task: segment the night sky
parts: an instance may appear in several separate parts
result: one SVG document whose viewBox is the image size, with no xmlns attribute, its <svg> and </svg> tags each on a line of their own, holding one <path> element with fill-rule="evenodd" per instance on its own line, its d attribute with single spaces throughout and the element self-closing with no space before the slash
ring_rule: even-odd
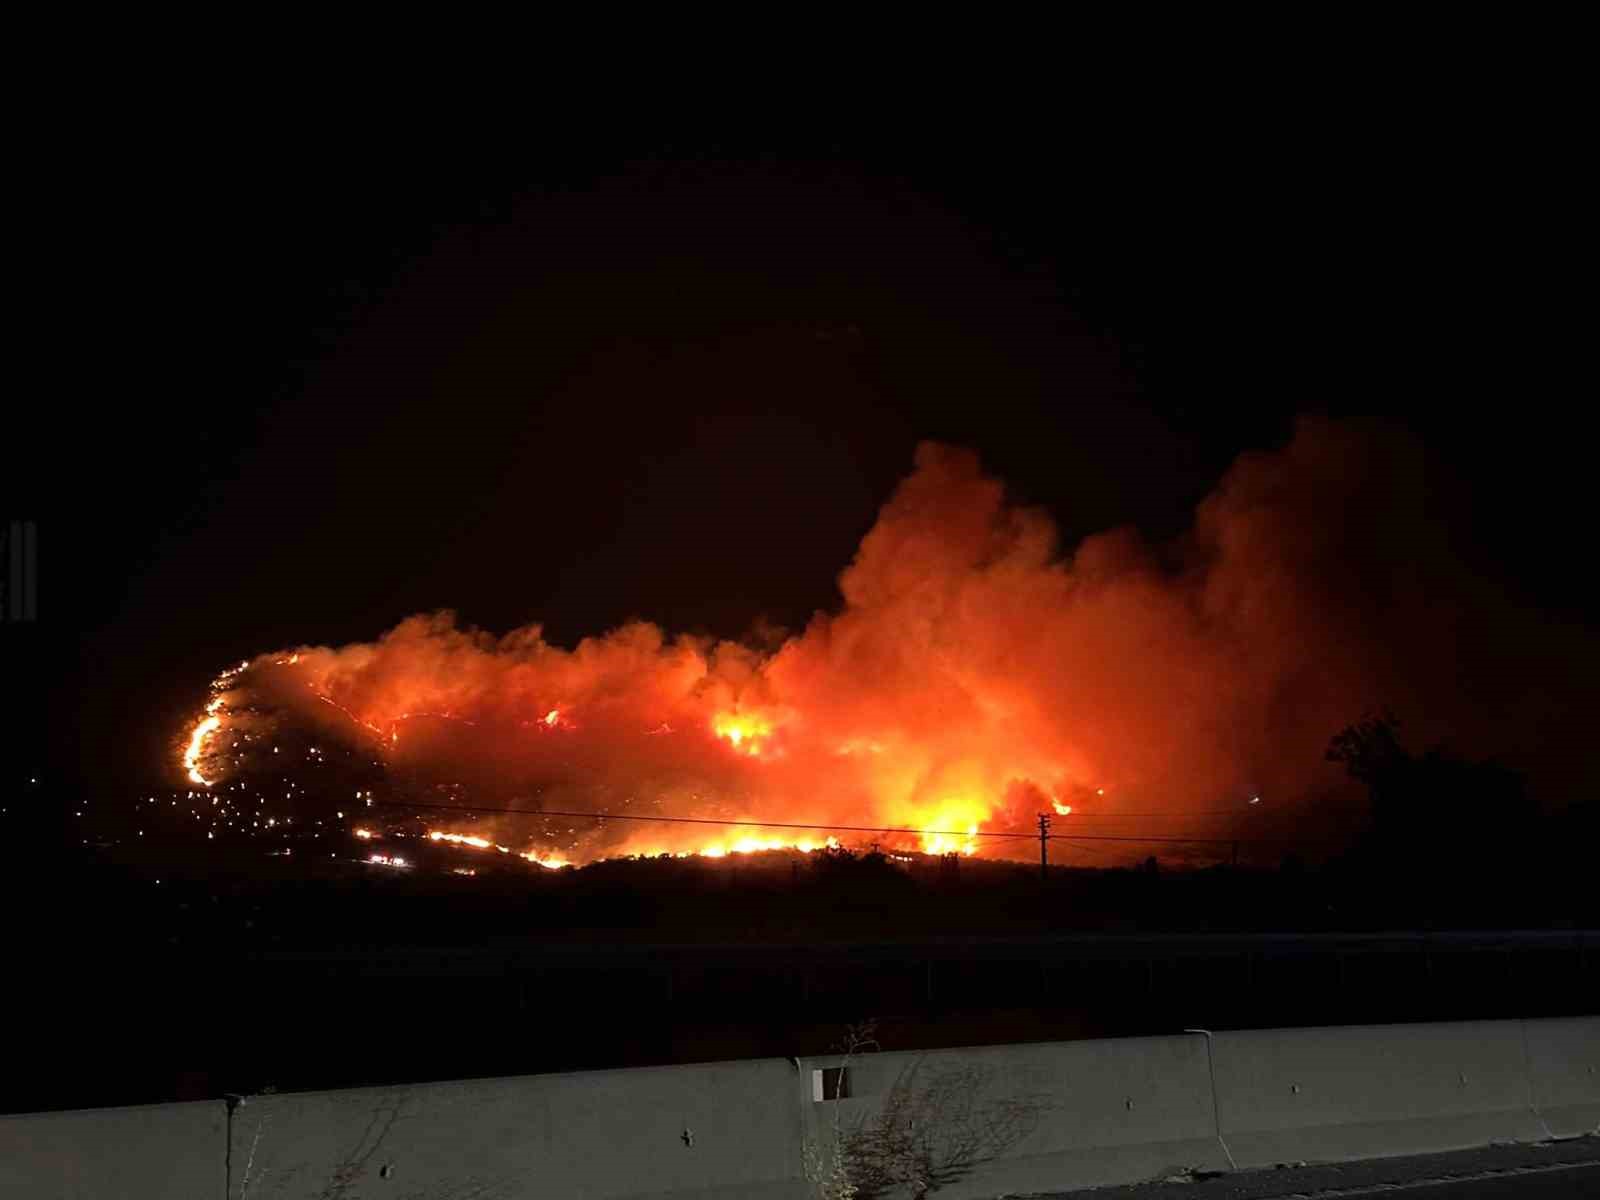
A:
<svg viewBox="0 0 1600 1200">
<path fill-rule="evenodd" d="M 278 646 L 370 639 L 408 614 L 444 608 L 495 632 L 536 620 L 562 645 L 639 615 L 672 630 L 740 636 L 762 620 L 793 629 L 839 601 L 835 581 L 924 438 L 968 446 L 1022 499 L 1052 511 L 1066 542 L 1122 524 L 1170 538 L 1241 450 L 1282 446 L 1298 413 L 1379 417 L 1420 436 L 1444 468 L 1438 509 L 1459 555 L 1521 603 L 1570 618 L 1587 614 L 1588 445 L 1548 352 L 1566 329 L 1523 275 L 1545 252 L 1481 184 L 1499 153 L 1445 132 L 1419 157 L 1407 136 L 1329 113 L 1283 129 L 1250 127 L 885 137 L 781 146 L 605 146 L 456 139 L 448 131 L 254 128 L 227 139 L 174 135 L 104 163 L 104 188 L 83 206 L 96 251 L 70 257 L 69 343 L 29 402 L 59 453 L 12 453 L 12 514 L 37 517 L 41 532 L 40 623 L 6 631 L 14 681 L 36 673 L 49 735 L 21 721 L 17 754 L 98 785 L 155 775 L 218 667 Z"/>
</svg>

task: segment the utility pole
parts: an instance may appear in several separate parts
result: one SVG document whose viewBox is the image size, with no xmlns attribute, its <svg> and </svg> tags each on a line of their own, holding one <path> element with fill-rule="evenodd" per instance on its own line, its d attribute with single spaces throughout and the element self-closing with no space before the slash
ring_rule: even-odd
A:
<svg viewBox="0 0 1600 1200">
<path fill-rule="evenodd" d="M 1042 882 L 1047 878 L 1048 858 L 1048 842 L 1050 823 L 1050 816 L 1046 813 L 1039 813 L 1038 818 L 1040 853 L 1040 877 Z"/>
</svg>

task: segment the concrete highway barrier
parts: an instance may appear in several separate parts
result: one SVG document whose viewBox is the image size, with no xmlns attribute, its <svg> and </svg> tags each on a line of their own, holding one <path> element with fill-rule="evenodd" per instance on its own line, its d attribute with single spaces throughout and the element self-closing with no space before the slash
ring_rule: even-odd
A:
<svg viewBox="0 0 1600 1200">
<path fill-rule="evenodd" d="M 231 1110 L 220 1101 L 0 1117 L 0 1195 L 55 1200 L 326 1200 L 328 1196 L 496 1200 L 542 1194 L 581 1200 L 798 1200 L 812 1195 L 805 1169 L 843 1160 L 858 1183 L 886 1185 L 921 1179 L 951 1200 L 1099 1185 L 1230 1169 L 1360 1159 L 1600 1133 L 1600 1017 L 1573 1019 L 1234 1032 L 796 1059 L 775 1059 L 247 1097 Z"/>
<path fill-rule="evenodd" d="M 1521 1021 L 1377 1026 L 1216 1033 L 1213 1061 L 1220 1132 L 1240 1167 L 1356 1159 L 1459 1149 L 1501 1141 L 1533 1141 L 1547 1136 L 1531 1104 Z"/>
<path fill-rule="evenodd" d="M 331 1195 L 368 1195 L 425 1196 L 439 1200 L 558 1196 L 568 1200 L 623 1200 L 631 1197 L 796 1200 L 807 1195 L 800 1159 L 799 1120 L 792 1098 L 794 1067 L 777 1059 L 254 1097 L 233 1114 L 231 1200 L 319 1200 Z"/>
<path fill-rule="evenodd" d="M 1553 1137 L 1600 1135 L 1600 1017 L 1525 1021 L 1529 1079 L 1532 1101 Z"/>
<path fill-rule="evenodd" d="M 39 1200 L 179 1200 L 223 1196 L 226 1181 L 226 1104 L 215 1101 L 28 1114 L 0 1118 L 0 1197 Z"/>
<path fill-rule="evenodd" d="M 1142 1180 L 1197 1169 L 1223 1170 L 1228 1164 L 1217 1137 L 1205 1043 L 1199 1035 L 973 1048 L 915 1053 L 882 1053 L 802 1060 L 796 1093 L 805 1111 L 808 1139 L 829 1158 L 840 1145 L 857 1171 L 880 1183 L 902 1182 L 916 1175 L 938 1184 L 937 1196 L 955 1199 Z"/>
</svg>

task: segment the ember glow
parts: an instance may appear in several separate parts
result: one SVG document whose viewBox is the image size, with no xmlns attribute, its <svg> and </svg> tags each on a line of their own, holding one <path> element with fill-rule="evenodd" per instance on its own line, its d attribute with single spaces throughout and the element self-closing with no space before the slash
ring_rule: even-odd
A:
<svg viewBox="0 0 1600 1200">
<path fill-rule="evenodd" d="M 1242 457 L 1200 507 L 1192 530 L 1172 546 L 1153 547 L 1125 529 L 1088 537 L 1063 554 L 1049 516 L 1013 502 L 967 451 L 927 444 L 838 580 L 842 603 L 771 649 L 667 632 L 639 621 L 564 648 L 547 642 L 537 624 L 499 636 L 460 627 L 449 613 L 414 616 L 368 644 L 287 647 L 223 673 L 178 754 L 188 781 L 219 795 L 290 728 L 314 746 L 287 766 L 325 763 L 328 750 L 365 763 L 383 783 L 355 783 L 366 829 L 386 802 L 473 810 L 457 822 L 430 810 L 430 841 L 470 852 L 521 857 L 545 867 L 634 854 L 711 855 L 826 847 L 844 826 L 894 830 L 865 838 L 897 852 L 1032 856 L 1027 840 L 984 839 L 985 832 L 1029 832 L 1046 812 L 1086 828 L 1119 814 L 1250 811 L 1252 795 L 1313 799 L 1340 778 L 1321 758 L 1328 736 L 1382 698 L 1414 695 L 1415 664 L 1400 664 L 1395 647 L 1450 663 L 1460 648 L 1412 566 L 1426 537 L 1425 511 L 1403 462 L 1357 471 L 1372 453 L 1355 432 L 1330 422 L 1307 422 L 1284 451 Z M 1338 555 L 1351 540 L 1410 539 L 1394 557 L 1411 571 L 1374 612 Z M 615 819 L 623 816 L 743 822 L 753 829 Z"/>
</svg>

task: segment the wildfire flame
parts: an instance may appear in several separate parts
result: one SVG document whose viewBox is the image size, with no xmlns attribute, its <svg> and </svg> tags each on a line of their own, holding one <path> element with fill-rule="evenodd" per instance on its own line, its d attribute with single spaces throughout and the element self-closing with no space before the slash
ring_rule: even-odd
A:
<svg viewBox="0 0 1600 1200">
<path fill-rule="evenodd" d="M 1325 739 L 1391 679 L 1390 659 L 1348 615 L 1364 609 L 1335 590 L 1353 576 L 1317 556 L 1356 541 L 1331 523 L 1385 514 L 1373 537 L 1389 528 L 1392 509 L 1349 498 L 1356 441 L 1335 427 L 1317 425 L 1280 454 L 1243 458 L 1200 507 L 1194 526 L 1175 547 L 1151 547 L 1129 530 L 1096 535 L 1064 551 L 1049 517 L 1015 504 L 968 452 L 927 444 L 838 579 L 841 604 L 772 646 L 669 634 L 637 621 L 566 647 L 549 643 L 537 625 L 494 636 L 441 613 L 412 617 L 369 643 L 285 648 L 223 672 L 176 756 L 189 783 L 223 796 L 218 821 L 252 828 L 271 819 L 230 792 L 250 756 L 269 762 L 273 786 L 294 792 L 296 769 L 318 769 L 345 751 L 397 793 L 375 801 L 560 815 L 429 832 L 431 842 L 553 866 L 635 854 L 724 856 L 769 849 L 822 849 L 827 830 L 863 830 L 893 853 L 1024 855 L 1027 842 L 984 835 L 1030 833 L 1041 814 L 1082 821 L 1158 808 L 1175 817 L 1215 808 L 1221 796 L 1249 797 L 1322 795 Z M 375 804 L 368 774 L 319 794 L 355 787 L 367 809 Z M 319 751 L 305 755 L 277 729 L 304 730 Z M 698 823 L 746 822 L 753 835 Z M 654 818 L 693 819 L 693 825 L 651 826 Z M 816 837 L 789 836 L 782 828 L 816 827 Z"/>
<path fill-rule="evenodd" d="M 468 847 L 474 849 L 487 850 L 491 849 L 503 854 L 510 854 L 514 853 L 510 847 L 498 844 L 480 836 L 460 834 L 437 830 L 430 830 L 427 836 L 432 841 Z M 542 854 L 535 851 L 515 852 L 524 860 L 549 869 L 557 869 L 569 865 L 568 861 L 554 854 Z"/>
<path fill-rule="evenodd" d="M 779 837 L 764 837 L 746 836 L 723 842 L 708 843 L 693 851 L 675 852 L 679 857 L 700 856 L 716 859 L 732 855 L 788 850 L 810 853 L 823 848 L 837 848 L 841 845 L 837 838 L 830 837 L 820 840 L 806 838 L 790 839 Z M 651 857 L 651 853 L 647 850 L 640 852 L 642 856 Z"/>
<path fill-rule="evenodd" d="M 905 848 L 913 844 L 929 855 L 976 855 L 979 851 L 979 835 L 997 803 L 978 794 L 910 807 L 905 819 L 882 840 Z M 836 837 L 744 835 L 665 844 L 643 832 L 626 840 L 611 853 L 629 856 L 723 857 L 767 851 L 791 850 L 806 853 L 842 845 Z M 776 721 L 749 708 L 729 707 L 714 712 L 706 722 L 712 736 L 742 759 L 770 761 Z M 207 788 L 215 784 L 200 768 L 213 737 L 225 726 L 228 715 L 223 693 L 250 665 L 246 662 L 220 675 L 213 685 L 214 695 L 192 731 L 182 759 L 190 781 Z M 338 701 L 308 682 L 317 700 L 332 707 L 360 727 L 379 735 L 379 747 L 398 745 L 398 722 L 419 718 L 433 718 L 476 729 L 478 723 L 447 710 L 403 710 L 386 719 L 379 713 L 374 720 L 351 706 Z M 435 829 L 426 834 L 432 842 L 511 855 L 548 869 L 559 869 L 573 862 L 567 855 L 541 849 L 518 850 L 477 834 Z M 849 737 L 836 744 L 833 755 L 874 760 L 886 755 L 886 746 L 877 739 Z M 547 709 L 534 723 L 547 729 L 574 729 L 560 708 Z M 675 726 L 665 720 L 642 731 L 649 736 L 673 736 Z M 382 866 L 410 866 L 399 857 L 375 854 L 366 861 Z M 299 666 L 303 656 L 298 652 L 271 660 L 274 668 Z M 368 826 L 351 829 L 357 840 L 373 840 L 377 835 Z M 1072 812 L 1072 806 L 1052 799 L 1053 810 L 1064 815 Z M 357 791 L 356 796 L 371 807 L 371 792 Z M 314 759 L 323 752 L 314 746 L 308 752 Z"/>
<path fill-rule="evenodd" d="M 956 834 L 944 833 L 923 833 L 921 838 L 922 847 L 925 853 L 936 855 L 955 853 L 969 856 L 976 853 L 977 845 L 975 836 L 978 832 L 978 827 L 976 822 L 967 828 L 965 837 Z"/>
<path fill-rule="evenodd" d="M 430 831 L 428 837 L 434 841 L 440 841 L 482 849 L 494 848 L 503 853 L 511 853 L 508 847 L 498 846 L 486 839 L 474 836 L 456 834 L 439 831 Z"/>
<path fill-rule="evenodd" d="M 748 755 L 757 756 L 761 753 L 765 739 L 772 733 L 772 727 L 768 722 L 753 715 L 728 712 L 716 714 L 711 724 L 714 735 L 725 740 L 735 749 Z"/>
<path fill-rule="evenodd" d="M 205 707 L 205 716 L 200 719 L 193 730 L 183 754 L 183 764 L 187 778 L 192 782 L 205 787 L 211 787 L 213 781 L 204 777 L 200 769 L 200 762 L 210 735 L 221 727 L 222 721 L 219 712 L 224 703 L 223 692 L 232 680 L 248 668 L 248 662 L 241 662 L 238 667 L 222 672 L 212 684 L 211 689 L 215 693 Z"/>
<path fill-rule="evenodd" d="M 202 786 L 210 787 L 212 781 L 202 777 L 198 765 L 207 737 L 221 726 L 221 719 L 214 715 L 208 715 L 199 722 L 194 729 L 183 757 L 184 766 L 189 780 Z"/>
<path fill-rule="evenodd" d="M 570 865 L 566 860 L 554 855 L 541 855 L 534 852 L 527 852 L 519 856 L 525 860 L 546 869 L 557 870 Z"/>
<path fill-rule="evenodd" d="M 630 856 L 655 857 L 666 855 L 682 858 L 697 856 L 715 859 L 737 854 L 749 854 L 770 851 L 794 850 L 806 853 L 841 846 L 840 840 L 832 836 L 823 839 L 745 836 L 732 839 L 703 842 L 691 850 L 673 850 L 647 845 L 633 847 L 629 852 Z M 558 869 L 572 864 L 562 856 L 531 851 L 515 852 L 508 847 L 479 836 L 430 829 L 427 836 L 431 841 L 481 850 L 493 850 L 503 854 L 515 853 L 524 860 L 549 869 Z"/>
</svg>

